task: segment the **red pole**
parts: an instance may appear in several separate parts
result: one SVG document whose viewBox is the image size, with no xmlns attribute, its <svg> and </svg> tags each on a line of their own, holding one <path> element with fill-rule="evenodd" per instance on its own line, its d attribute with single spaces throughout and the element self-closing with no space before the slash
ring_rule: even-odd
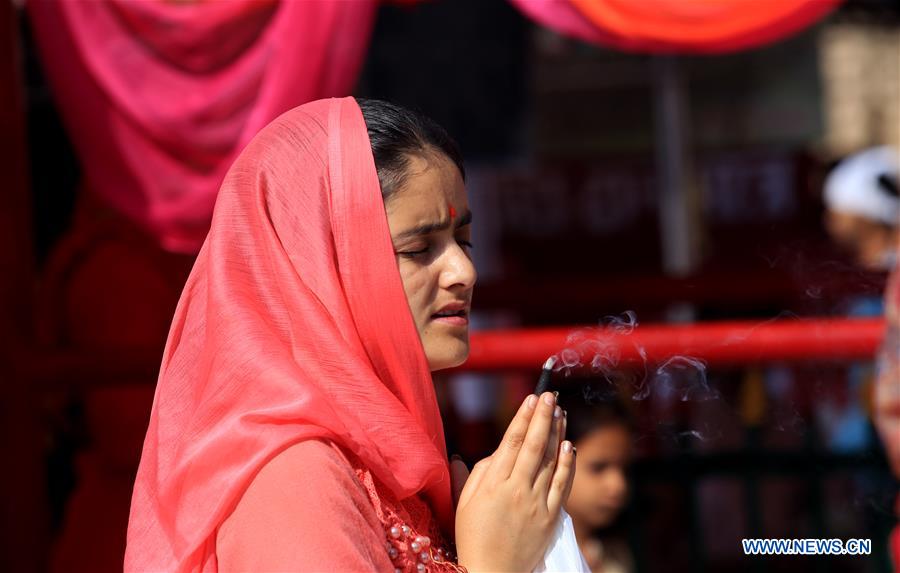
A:
<svg viewBox="0 0 900 573">
<path fill-rule="evenodd" d="M 629 333 L 601 327 L 564 327 L 473 332 L 471 336 L 471 353 L 469 359 L 460 369 L 467 370 L 539 369 L 546 359 L 567 349 L 575 351 L 581 363 L 589 365 L 598 354 L 617 365 L 626 366 L 646 362 L 659 363 L 675 356 L 686 356 L 703 360 L 710 366 L 730 366 L 785 361 L 844 361 L 872 359 L 884 334 L 884 322 L 880 319 L 780 319 L 764 322 L 725 322 L 682 325 L 641 325 Z"/>
</svg>

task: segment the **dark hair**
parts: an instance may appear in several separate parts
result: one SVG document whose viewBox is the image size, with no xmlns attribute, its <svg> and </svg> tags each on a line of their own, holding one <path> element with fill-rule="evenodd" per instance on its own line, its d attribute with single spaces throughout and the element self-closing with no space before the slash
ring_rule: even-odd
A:
<svg viewBox="0 0 900 573">
<path fill-rule="evenodd" d="M 631 416 L 620 398 L 612 392 L 606 392 L 600 393 L 592 390 L 590 385 L 581 386 L 576 384 L 572 387 L 566 388 L 560 391 L 559 404 L 567 413 L 567 421 L 566 436 L 572 443 L 576 443 L 594 431 L 612 426 L 622 426 L 629 432 L 633 432 L 633 424 Z"/>
<path fill-rule="evenodd" d="M 898 178 L 887 173 L 883 173 L 878 176 L 877 182 L 880 189 L 889 195 L 896 198 L 900 198 L 900 185 L 898 185 Z"/>
<path fill-rule="evenodd" d="M 414 156 L 424 157 L 431 153 L 440 152 L 453 162 L 460 171 L 461 176 L 465 179 L 465 172 L 461 153 L 457 144 L 441 126 L 423 115 L 388 102 L 378 100 L 357 98 L 357 101 L 366 124 L 382 194 L 385 201 L 404 184 L 410 159 Z"/>
</svg>

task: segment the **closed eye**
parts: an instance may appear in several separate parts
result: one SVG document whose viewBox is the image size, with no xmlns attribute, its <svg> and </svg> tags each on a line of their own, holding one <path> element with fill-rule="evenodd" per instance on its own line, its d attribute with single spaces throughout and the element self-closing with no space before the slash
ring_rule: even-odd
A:
<svg viewBox="0 0 900 573">
<path fill-rule="evenodd" d="M 396 254 L 399 255 L 410 258 L 414 258 L 425 254 L 429 252 L 429 246 L 419 250 L 397 251 Z"/>
<path fill-rule="evenodd" d="M 395 251 L 395 254 L 408 258 L 417 258 L 425 255 L 432 251 L 432 245 L 428 245 L 420 249 L 409 249 L 401 251 Z M 464 239 L 456 239 L 457 244 L 463 247 L 467 252 L 475 247 L 470 240 Z"/>
</svg>

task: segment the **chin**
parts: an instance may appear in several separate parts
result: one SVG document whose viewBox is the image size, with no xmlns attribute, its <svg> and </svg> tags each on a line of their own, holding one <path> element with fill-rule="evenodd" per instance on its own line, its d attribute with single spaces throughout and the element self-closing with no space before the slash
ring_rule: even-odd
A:
<svg viewBox="0 0 900 573">
<path fill-rule="evenodd" d="M 454 341 L 453 343 L 440 345 L 440 348 L 429 350 L 428 346 L 425 349 L 429 367 L 432 372 L 455 367 L 462 365 L 467 359 L 469 354 L 469 346 L 468 341 Z"/>
<path fill-rule="evenodd" d="M 611 525 L 617 518 L 621 510 L 619 509 L 604 509 L 599 511 L 594 515 L 593 526 L 596 528 L 602 528 Z"/>
</svg>

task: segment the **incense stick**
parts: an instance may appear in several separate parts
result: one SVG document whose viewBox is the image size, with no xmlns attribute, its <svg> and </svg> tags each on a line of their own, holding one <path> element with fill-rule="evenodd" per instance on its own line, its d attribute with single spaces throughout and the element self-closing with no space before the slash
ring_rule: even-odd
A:
<svg viewBox="0 0 900 573">
<path fill-rule="evenodd" d="M 556 357 L 550 357 L 544 364 L 536 386 L 534 393 L 539 396 L 550 389 L 552 372 L 556 361 Z"/>
</svg>

